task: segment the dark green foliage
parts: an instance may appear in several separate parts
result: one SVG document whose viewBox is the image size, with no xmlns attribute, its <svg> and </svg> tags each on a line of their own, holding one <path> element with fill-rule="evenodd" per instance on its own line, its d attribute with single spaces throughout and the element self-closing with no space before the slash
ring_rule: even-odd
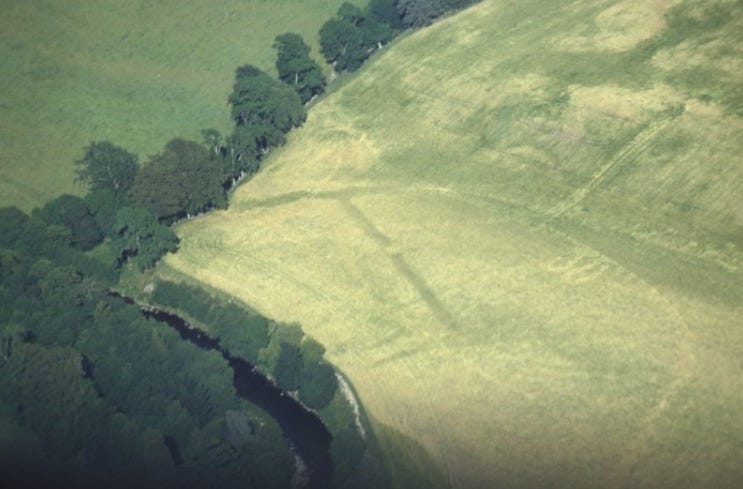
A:
<svg viewBox="0 0 743 489">
<path fill-rule="evenodd" d="M 65 226 L 51 225 L 11 208 L 0 213 L 8 218 L 4 226 L 17 225 L 22 232 L 7 233 L 0 254 L 0 403 L 10 404 L 19 414 L 18 421 L 42 440 L 48 454 L 65 461 L 76 460 L 75 470 L 95 470 L 123 486 L 167 487 L 202 480 L 211 487 L 286 487 L 292 472 L 292 460 L 276 423 L 237 399 L 232 380 L 234 373 L 224 358 L 216 351 L 204 352 L 167 327 L 143 318 L 138 307 L 106 294 L 107 283 L 96 279 L 84 254 L 66 246 L 72 234 Z M 152 296 L 179 305 L 210 326 L 229 353 L 254 361 L 269 342 L 268 331 L 277 329 L 263 317 L 232 304 L 219 303 L 201 289 L 162 282 Z M 278 336 L 292 342 L 279 342 L 277 375 L 286 383 L 309 390 L 303 395 L 308 405 L 320 408 L 332 394 L 333 369 L 322 362 L 323 346 L 307 338 L 303 343 L 300 328 L 286 326 Z M 176 237 L 145 209 L 126 207 L 119 210 L 111 232 L 111 247 L 141 266 L 160 255 Z M 182 465 L 176 465 L 164 441 L 166 437 L 176 443 Z M 108 190 L 98 195 L 112 197 Z M 108 482 L 95 485 L 111 487 Z"/>
<path fill-rule="evenodd" d="M 369 54 L 391 40 L 396 34 L 395 30 L 391 27 L 388 24 L 374 21 L 370 17 L 361 25 L 361 29 Z"/>
<path fill-rule="evenodd" d="M 331 455 L 334 462 L 334 481 L 345 481 L 362 460 L 366 447 L 366 443 L 360 436 L 353 425 L 349 425 L 341 430 L 335 432 L 331 445 Z"/>
<path fill-rule="evenodd" d="M 447 10 L 456 10 L 463 9 L 474 4 L 479 2 L 481 0 L 443 0 L 443 4 Z"/>
<path fill-rule="evenodd" d="M 120 147 L 114 145 L 108 141 L 93 143 L 86 148 L 84 157 L 80 160 L 76 161 L 78 180 L 87 183 L 90 191 L 108 189 L 119 195 L 125 195 L 133 185 L 136 177 L 138 167 L 137 162 L 137 156 Z"/>
<path fill-rule="evenodd" d="M 285 135 L 291 128 L 300 126 L 306 118 L 306 112 L 297 92 L 281 81 L 275 80 L 254 66 L 246 65 L 237 69 L 233 91 L 229 98 L 229 102 L 232 107 L 231 113 L 236 125 L 235 131 L 230 139 L 232 166 L 242 172 L 253 172 L 256 168 L 256 162 L 268 148 L 282 145 L 285 141 Z"/>
<path fill-rule="evenodd" d="M 225 167 L 223 159 L 212 157 L 207 149 L 197 143 L 181 139 L 174 139 L 167 143 L 162 153 L 156 155 L 140 170 L 132 191 L 132 197 L 135 205 L 146 208 L 157 218 L 167 222 L 214 208 L 223 208 L 226 204 L 226 196 L 224 187 L 225 175 Z"/>
<path fill-rule="evenodd" d="M 268 149 L 285 143 L 285 134 L 307 118 L 303 103 L 324 91 L 325 80 L 319 67 L 309 56 L 310 49 L 298 35 L 289 33 L 276 37 L 278 81 L 249 65 L 239 68 L 230 102 L 236 129 L 228 139 L 212 129 L 203 131 L 204 145 L 174 138 L 140 170 L 135 155 L 106 141 L 89 144 L 82 159 L 76 162 L 78 179 L 90 190 L 84 199 L 70 195 L 59 196 L 28 216 L 17 208 L 0 208 L 0 408 L 8 407 L 18 415 L 14 421 L 42 441 L 46 454 L 74 467 L 71 472 L 101 474 L 99 487 L 178 487 L 197 484 L 210 487 L 289 487 L 293 460 L 277 424 L 235 395 L 232 369 L 219 351 L 204 351 L 179 337 L 174 330 L 144 318 L 139 308 L 109 294 L 120 266 L 128 261 L 141 270 L 153 266 L 164 253 L 177 250 L 178 238 L 164 223 L 226 205 L 225 189 L 232 178 L 255 171 Z M 220 303 L 199 289 L 163 284 L 155 290 L 154 299 L 183 310 L 206 326 L 227 353 L 258 365 L 264 357 L 270 360 L 271 371 L 284 389 L 298 390 L 303 403 L 320 410 L 332 400 L 337 388 L 334 369 L 322 360 L 323 346 L 304 337 L 297 325 L 278 325 L 237 305 Z M 365 59 L 377 43 L 390 39 L 392 30 L 384 20 L 386 6 L 380 3 L 373 16 L 347 3 L 340 8 L 338 20 L 353 26 L 357 55 Z"/>
<path fill-rule="evenodd" d="M 193 432 L 190 443 L 183 450 L 182 484 L 186 487 L 205 487 L 219 489 L 244 488 L 285 488 L 291 486 L 292 461 L 282 442 L 280 433 L 261 428 L 258 432 L 239 438 L 247 443 L 240 443 L 234 437 L 234 419 L 243 417 L 241 412 L 229 411 L 224 416 Z"/>
<path fill-rule="evenodd" d="M 59 250 L 68 247 L 71 241 L 71 233 L 68 228 L 56 225 L 49 226 L 43 221 L 37 218 L 32 218 L 25 222 L 22 233 L 15 245 L 15 249 L 20 249 L 32 256 L 36 257 L 47 256 L 52 256 Z"/>
<path fill-rule="evenodd" d="M 328 364 L 324 362 L 314 362 L 305 365 L 302 373 L 301 384 L 299 392 L 301 401 L 307 406 L 313 409 L 319 410 L 328 405 L 333 398 L 337 388 L 337 381 L 334 369 Z"/>
<path fill-rule="evenodd" d="M 112 229 L 114 225 L 118 211 L 122 208 L 131 205 L 127 196 L 117 193 L 110 189 L 100 189 L 88 193 L 84 198 L 85 201 L 101 231 L 106 237 L 110 237 Z"/>
<path fill-rule="evenodd" d="M 17 301 L 30 300 L 35 293 L 31 293 L 30 290 L 35 287 L 35 280 L 28 275 L 29 264 L 27 259 L 19 252 L 15 250 L 4 249 L 0 249 L 0 322 L 9 321 L 13 314 L 13 306 Z"/>
<path fill-rule="evenodd" d="M 299 389 L 303 366 L 302 351 L 295 345 L 283 341 L 280 346 L 279 356 L 274 371 L 274 377 L 277 385 L 282 389 L 288 391 L 293 391 Z"/>
<path fill-rule="evenodd" d="M 318 342 L 314 339 L 310 337 L 304 337 L 300 345 L 302 350 L 304 359 L 306 363 L 316 363 L 321 361 L 323 356 L 325 352 L 325 348 Z"/>
<path fill-rule="evenodd" d="M 398 13 L 402 20 L 403 24 L 407 27 L 420 27 L 429 25 L 438 17 L 442 15 L 446 10 L 445 0 L 397 0 L 397 7 Z"/>
<path fill-rule="evenodd" d="M 326 80 L 319 65 L 309 56 L 310 48 L 298 34 L 286 33 L 276 37 L 274 47 L 277 51 L 276 66 L 280 80 L 293 88 L 299 95 L 302 103 L 306 103 L 315 96 L 323 93 L 326 85 Z"/>
<path fill-rule="evenodd" d="M 0 248 L 15 248 L 18 243 L 23 237 L 23 231 L 29 220 L 29 216 L 16 207 L 4 207 L 0 209 Z"/>
<path fill-rule="evenodd" d="M 321 51 L 326 60 L 337 71 L 356 71 L 370 55 L 368 44 L 363 32 L 359 27 L 339 17 L 333 17 L 323 24 L 319 32 L 320 38 Z"/>
<path fill-rule="evenodd" d="M 83 198 L 66 194 L 58 197 L 46 203 L 42 208 L 34 210 L 33 216 L 41 219 L 48 224 L 63 226 L 70 230 L 71 237 L 71 245 L 82 250 L 89 250 L 102 241 L 103 235 L 99 226 Z"/>
<path fill-rule="evenodd" d="M 120 299 L 109 298 L 99 302 L 95 317 L 96 328 L 83 331 L 76 347 L 89 358 L 96 381 L 102 394 L 143 424 L 153 423 L 162 426 L 164 417 L 177 413 L 178 419 L 169 419 L 165 425 L 182 435 L 192 426 L 205 424 L 220 414 L 220 410 L 237 406 L 233 388 L 231 370 L 224 359 L 216 352 L 203 352 L 190 342 L 184 341 L 171 329 L 144 319 L 136 306 L 125 305 Z M 172 403 L 177 399 L 183 410 Z"/>
<path fill-rule="evenodd" d="M 259 351 L 268 344 L 268 320 L 262 316 L 231 303 L 222 303 L 202 289 L 184 284 L 165 281 L 159 281 L 150 299 L 155 303 L 166 307 L 178 309 L 197 321 L 209 325 L 210 335 L 218 339 L 221 347 L 225 349 L 231 356 L 242 358 L 252 364 L 257 364 Z"/>
<path fill-rule="evenodd" d="M 364 20 L 364 14 L 362 10 L 358 7 L 348 2 L 344 2 L 339 8 L 336 15 L 342 20 L 347 22 L 355 26 L 359 26 Z"/>
<path fill-rule="evenodd" d="M 120 263 L 128 260 L 134 263 L 139 269 L 143 270 L 152 267 L 166 252 L 173 252 L 177 249 L 178 238 L 169 228 L 159 223 L 146 209 L 126 207 L 119 211 L 111 233 L 111 245 L 114 253 Z"/>
<path fill-rule="evenodd" d="M 266 134 L 266 127 L 256 124 L 240 124 L 235 127 L 232 134 L 227 141 L 227 148 L 230 165 L 229 166 L 234 176 L 245 174 L 253 174 L 258 170 L 262 156 L 268 147 L 268 142 L 265 138 Z"/>
<path fill-rule="evenodd" d="M 346 71 L 351 72 L 357 70 L 370 55 L 374 51 L 393 38 L 400 23 L 394 6 L 389 2 L 376 2 L 369 5 L 366 12 L 349 3 L 344 3 L 339 9 L 335 16 L 326 22 L 319 31 L 321 50 L 327 62 L 331 64 L 337 72 Z"/>
<path fill-rule="evenodd" d="M 333 398 L 337 389 L 337 380 L 334 369 L 323 360 L 325 349 L 319 342 L 306 336 L 300 344 L 303 361 L 303 365 L 300 382 L 299 395 L 301 401 L 310 408 L 318 410 L 326 406 Z"/>
<path fill-rule="evenodd" d="M 213 307 L 209 315 L 209 322 L 213 327 L 215 334 L 219 339 L 221 346 L 232 356 L 242 358 L 253 364 L 257 363 L 259 350 L 268 344 L 268 322 L 264 317 L 256 315 L 248 315 L 240 306 L 228 305 L 221 307 Z"/>
<path fill-rule="evenodd" d="M 396 30 L 403 27 L 402 19 L 400 17 L 397 11 L 395 0 L 370 0 L 367 7 L 368 14 L 371 19 L 378 23 L 387 25 L 391 28 Z"/>
<path fill-rule="evenodd" d="M 104 426 L 112 411 L 106 404 L 99 399 L 91 382 L 84 379 L 81 367 L 81 356 L 70 347 L 45 348 L 39 345 L 21 343 L 14 348 L 12 353 L 0 365 L 0 370 L 12 383 L 13 400 L 18 406 L 21 419 L 24 425 L 43 435 L 45 453 L 58 457 L 72 457 L 85 448 Z"/>
<path fill-rule="evenodd" d="M 218 130 L 211 128 L 207 129 L 202 129 L 201 134 L 203 139 L 203 143 L 212 153 L 214 157 L 225 157 L 225 150 L 223 138 L 221 134 Z"/>
<path fill-rule="evenodd" d="M 29 329 L 34 332 L 35 338 L 42 343 L 52 345 L 69 345 L 73 344 L 81 330 L 89 327 L 92 323 L 94 297 L 102 292 L 96 284 L 85 278 L 70 267 L 58 267 L 49 262 L 38 262 L 31 268 L 31 274 L 39 276 L 38 285 L 41 295 L 41 303 L 28 322 Z"/>
<path fill-rule="evenodd" d="M 213 301 L 212 297 L 200 289 L 184 284 L 167 281 L 158 281 L 156 286 L 152 294 L 151 299 L 154 303 L 169 308 L 175 308 L 200 321 L 204 321 L 208 317 Z"/>
</svg>

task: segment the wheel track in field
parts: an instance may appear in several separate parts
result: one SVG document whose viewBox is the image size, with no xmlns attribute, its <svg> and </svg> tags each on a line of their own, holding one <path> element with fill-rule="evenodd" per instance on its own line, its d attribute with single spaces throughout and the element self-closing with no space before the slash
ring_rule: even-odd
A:
<svg viewBox="0 0 743 489">
<path fill-rule="evenodd" d="M 626 145 L 594 173 L 588 183 L 576 190 L 568 197 L 554 206 L 546 212 L 547 216 L 552 218 L 559 217 L 568 212 L 579 204 L 589 194 L 598 188 L 611 170 L 635 159 L 647 151 L 653 138 L 661 131 L 667 127 L 674 121 L 674 117 L 666 116 L 650 124 L 643 129 Z"/>
</svg>

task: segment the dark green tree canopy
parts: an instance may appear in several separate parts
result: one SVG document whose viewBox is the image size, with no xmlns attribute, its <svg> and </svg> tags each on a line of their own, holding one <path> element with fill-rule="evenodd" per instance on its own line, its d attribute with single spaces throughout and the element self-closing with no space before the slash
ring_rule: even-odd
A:
<svg viewBox="0 0 743 489">
<path fill-rule="evenodd" d="M 321 50 L 328 63 L 332 65 L 336 71 L 356 71 L 371 54 L 371 53 L 393 38 L 401 24 L 394 3 L 390 0 L 386 2 L 376 2 L 369 5 L 365 11 L 347 2 L 341 5 L 335 16 L 328 20 L 319 31 Z"/>
<path fill-rule="evenodd" d="M 118 210 L 129 205 L 130 205 L 129 196 L 117 193 L 110 189 L 101 189 L 87 193 L 84 199 L 94 217 L 104 236 L 110 237 L 111 230 L 115 221 Z"/>
<path fill-rule="evenodd" d="M 369 17 L 378 23 L 385 24 L 394 29 L 399 29 L 403 27 L 402 20 L 398 13 L 395 0 L 370 0 L 367 7 Z"/>
<path fill-rule="evenodd" d="M 447 7 L 444 0 L 397 0 L 397 10 L 405 26 L 410 27 L 420 27 L 429 25 L 438 17 L 445 13 Z"/>
<path fill-rule="evenodd" d="M 99 226 L 85 201 L 81 198 L 76 196 L 66 194 L 47 202 L 42 208 L 34 209 L 33 216 L 41 219 L 49 225 L 58 225 L 68 228 L 71 234 L 71 245 L 82 250 L 89 250 L 102 241 L 103 235 Z"/>
<path fill-rule="evenodd" d="M 228 100 L 232 108 L 231 114 L 236 126 L 232 135 L 228 138 L 227 151 L 230 170 L 233 174 L 252 173 L 257 170 L 259 160 L 269 148 L 282 145 L 285 141 L 285 135 L 291 128 L 300 126 L 306 118 L 306 112 L 298 93 L 282 81 L 276 80 L 252 65 L 246 65 L 237 69 L 233 91 Z"/>
<path fill-rule="evenodd" d="M 364 20 L 364 14 L 362 10 L 358 7 L 348 2 L 344 2 L 339 8 L 336 15 L 341 19 L 353 25 L 359 26 Z"/>
<path fill-rule="evenodd" d="M 333 66 L 336 71 L 354 71 L 360 67 L 369 55 L 369 48 L 363 32 L 358 26 L 340 17 L 336 16 L 324 23 L 319 32 L 320 38 L 321 51 L 326 60 Z"/>
<path fill-rule="evenodd" d="M 77 180 L 86 183 L 91 191 L 103 189 L 109 189 L 117 193 L 124 194 L 131 188 L 134 183 L 138 168 L 136 155 L 131 153 L 120 147 L 114 145 L 108 141 L 92 143 L 86 148 L 84 157 L 80 160 L 75 162 L 76 166 Z"/>
<path fill-rule="evenodd" d="M 264 126 L 285 133 L 293 127 L 297 127 L 303 123 L 306 117 L 306 113 L 297 94 L 289 86 L 272 78 L 268 75 L 252 65 L 246 65 L 237 69 L 233 91 L 229 98 L 229 102 L 232 107 L 232 117 L 237 125 L 253 125 Z"/>
<path fill-rule="evenodd" d="M 29 216 L 16 207 L 4 207 L 0 209 L 0 248 L 15 248 L 17 243 L 22 240 L 24 228 L 29 220 Z"/>
<path fill-rule="evenodd" d="M 292 87 L 299 95 L 302 103 L 308 102 L 311 98 L 324 92 L 326 81 L 319 65 L 309 56 L 310 48 L 298 34 L 286 33 L 276 37 L 273 47 L 277 50 L 276 66 L 280 80 Z"/>
<path fill-rule="evenodd" d="M 303 360 L 301 350 L 295 345 L 285 342 L 281 342 L 279 356 L 274 371 L 274 377 L 277 385 L 281 388 L 288 391 L 293 391 L 299 389 L 303 368 Z"/>
<path fill-rule="evenodd" d="M 167 222 L 213 208 L 220 208 L 226 206 L 226 196 L 223 184 L 225 180 L 225 164 L 222 159 L 213 157 L 205 147 L 195 142 L 181 139 L 172 139 L 165 147 L 163 152 L 154 156 L 140 171 L 132 191 L 132 197 L 135 205 L 146 208 L 156 217 Z"/>
<path fill-rule="evenodd" d="M 144 270 L 151 267 L 167 252 L 173 252 L 177 249 L 178 238 L 169 228 L 157 222 L 153 215 L 144 208 L 137 208 L 126 207 L 118 211 L 116 220 L 112 230 L 112 247 L 120 262 L 131 261 L 140 269 Z"/>
<path fill-rule="evenodd" d="M 304 404 L 313 409 L 321 409 L 330 403 L 334 396 L 337 389 L 337 381 L 334 369 L 326 362 L 306 362 L 301 380 L 300 397 Z"/>
</svg>

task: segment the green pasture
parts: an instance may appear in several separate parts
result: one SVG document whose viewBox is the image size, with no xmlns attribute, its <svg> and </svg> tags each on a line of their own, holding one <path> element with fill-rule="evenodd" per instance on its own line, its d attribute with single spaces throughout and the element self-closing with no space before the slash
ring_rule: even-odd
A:
<svg viewBox="0 0 743 489">
<path fill-rule="evenodd" d="M 319 60 L 317 33 L 322 23 L 335 13 L 342 0 L 287 0 L 275 2 L 265 0 L 179 1 L 81 1 L 37 0 L 3 3 L 0 22 L 0 205 L 16 205 L 27 210 L 64 192 L 81 193 L 85 190 L 74 183 L 73 162 L 82 157 L 84 147 L 92 141 L 109 140 L 139 154 L 141 161 L 160 150 L 167 141 L 176 136 L 201 140 L 200 130 L 211 126 L 227 132 L 230 128 L 227 100 L 236 67 L 249 62 L 273 73 L 275 52 L 271 47 L 275 35 L 289 31 L 300 33 L 313 48 L 313 55 Z"/>
<path fill-rule="evenodd" d="M 587 488 L 738 487 L 743 476 L 743 227 L 743 62 L 743 6 L 740 1 L 490 0 L 410 36 L 382 52 L 343 87 L 312 108 L 306 126 L 290 134 L 289 143 L 270 157 L 262 171 L 233 194 L 229 209 L 178 225 L 182 250 L 166 259 L 162 273 L 181 273 L 244 300 L 271 318 L 298 322 L 327 348 L 329 358 L 350 378 L 369 416 L 397 487 L 410 487 L 410 479 L 428 476 L 428 485 L 462 488 Z M 413 443 L 428 453 L 406 449 Z"/>
</svg>

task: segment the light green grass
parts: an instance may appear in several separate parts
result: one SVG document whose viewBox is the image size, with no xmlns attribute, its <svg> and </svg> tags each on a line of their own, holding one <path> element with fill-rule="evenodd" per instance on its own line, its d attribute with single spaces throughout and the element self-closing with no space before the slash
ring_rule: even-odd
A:
<svg viewBox="0 0 743 489">
<path fill-rule="evenodd" d="M 405 473 L 406 436 L 427 451 L 447 485 L 458 488 L 737 487 L 743 475 L 743 360 L 743 198 L 743 126 L 738 85 L 743 76 L 743 5 L 729 1 L 526 1 L 488 1 L 406 38 L 365 66 L 357 77 L 311 109 L 307 124 L 270 158 L 262 171 L 233 195 L 230 209 L 179 225 L 182 247 L 164 266 L 241 298 L 268 316 L 301 323 L 305 331 L 326 345 L 329 357 L 353 383 L 377 431 L 397 487 L 407 487 L 426 459 L 411 454 L 411 472 Z"/>
<path fill-rule="evenodd" d="M 84 147 L 92 141 L 108 139 L 138 154 L 143 161 L 175 136 L 201 140 L 200 129 L 214 127 L 227 132 L 230 127 L 227 99 L 236 67 L 249 62 L 273 73 L 275 52 L 271 47 L 275 35 L 289 31 L 300 33 L 313 48 L 313 54 L 319 61 L 317 31 L 341 4 L 341 0 L 300 1 L 232 0 L 201 2 L 191 0 L 147 2 L 33 0 L 25 2 L 4 2 L 0 23 L 0 205 L 17 205 L 27 210 L 65 192 L 81 193 L 85 189 L 74 184 L 73 161 L 82 157 Z"/>
</svg>

